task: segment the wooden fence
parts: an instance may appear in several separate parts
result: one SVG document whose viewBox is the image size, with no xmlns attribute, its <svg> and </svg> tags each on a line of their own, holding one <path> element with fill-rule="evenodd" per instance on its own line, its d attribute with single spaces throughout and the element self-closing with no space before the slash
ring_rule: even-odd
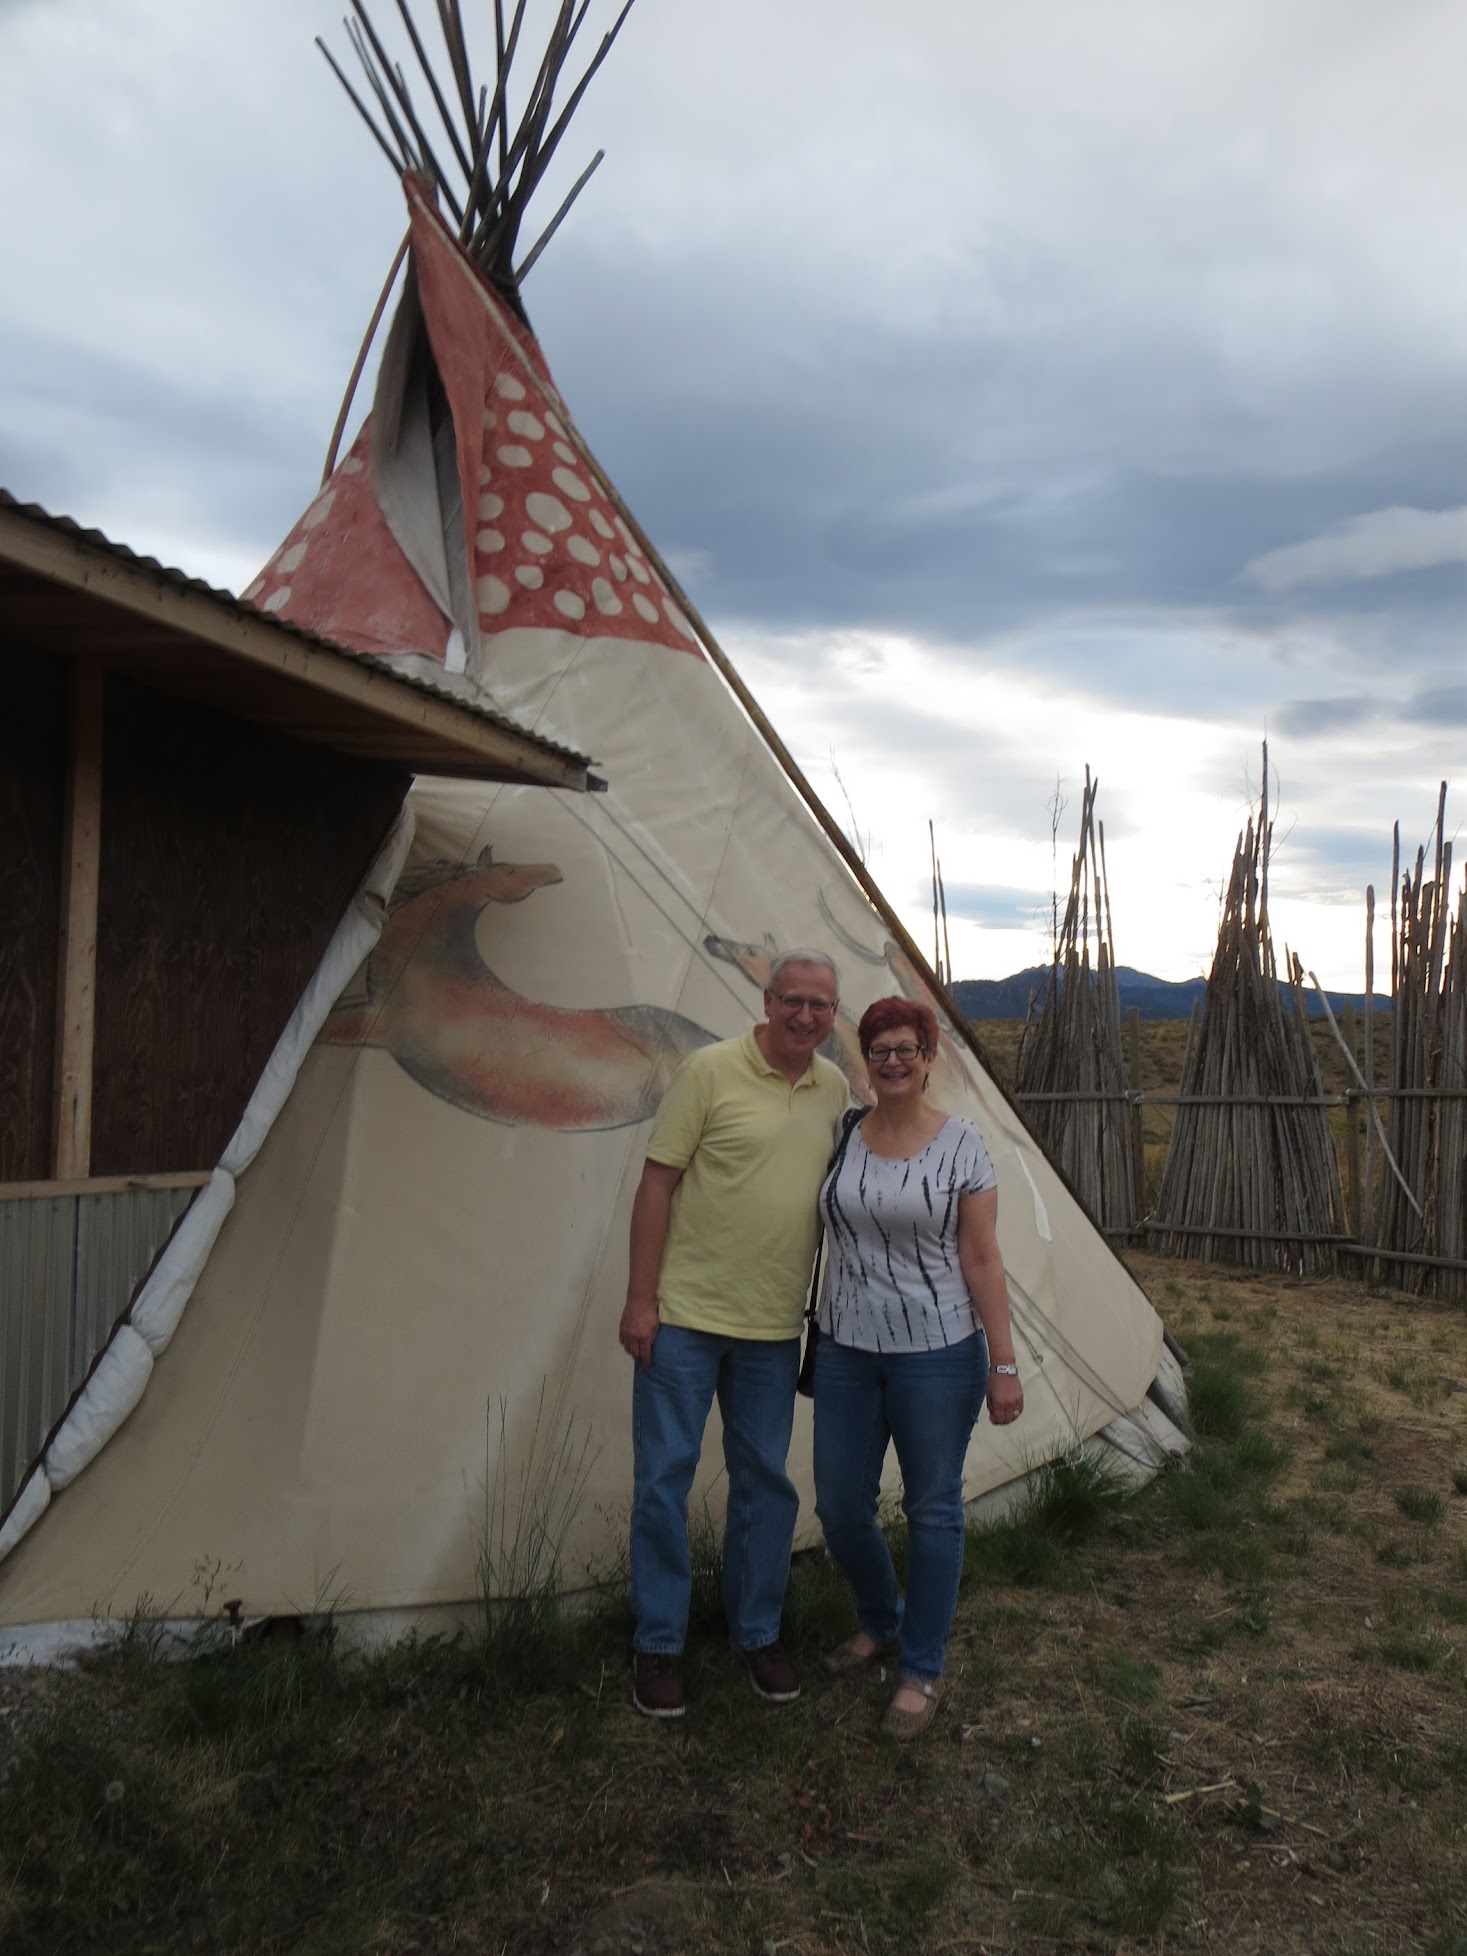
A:
<svg viewBox="0 0 1467 1956">
<path fill-rule="evenodd" d="M 1307 1106 L 1326 1115 L 1343 1112 L 1343 1228 L 1335 1231 L 1278 1230 L 1225 1224 L 1217 1220 L 1160 1220 L 1148 1204 L 1143 1151 L 1134 1147 L 1133 1220 L 1121 1220 L 1087 1202 L 1092 1218 L 1108 1238 L 1195 1259 L 1298 1272 L 1338 1267 L 1339 1259 L 1368 1278 L 1448 1299 L 1467 1300 L 1467 1256 L 1427 1244 L 1419 1227 L 1403 1244 L 1376 1235 L 1388 1171 L 1378 1141 L 1367 1162 L 1364 1139 L 1396 1128 L 1395 1111 L 1408 1109 L 1413 1122 L 1439 1134 L 1461 1126 L 1467 1114 L 1467 1087 L 1410 1087 L 1358 1087 L 1309 1095 L 1206 1095 L 1126 1090 L 1029 1093 L 1017 1089 L 1015 1097 L 1027 1111 L 1031 1101 L 1042 1101 L 1053 1112 L 1066 1105 L 1081 1106 L 1133 1136 L 1146 1109 L 1225 1108 L 1240 1114 L 1265 1109 L 1282 1115 Z M 1464 1170 L 1459 1154 L 1455 1170 L 1461 1187 Z M 1403 1201 L 1397 1213 L 1415 1214 Z"/>
<path fill-rule="evenodd" d="M 1089 776 L 1068 909 L 1046 994 L 1035 1002 L 1020 1048 L 1016 1097 L 1094 1221 L 1106 1234 L 1172 1254 L 1251 1267 L 1319 1273 L 1348 1266 L 1439 1297 L 1467 1301 L 1467 887 L 1452 906 L 1452 847 L 1445 834 L 1445 783 L 1440 791 L 1433 842 L 1402 873 L 1399 825 L 1395 832 L 1392 873 L 1389 1049 L 1378 1081 L 1374 993 L 1374 890 L 1366 890 L 1366 1001 L 1363 1052 L 1348 1008 L 1338 1022 L 1322 989 L 1308 974 L 1346 1071 L 1343 1091 L 1326 1092 L 1306 1010 L 1303 967 L 1287 951 L 1280 977 L 1269 923 L 1270 823 L 1268 752 L 1264 744 L 1259 809 L 1238 838 L 1207 989 L 1190 1022 L 1177 1093 L 1141 1091 L 1139 1021 L 1133 1011 L 1123 1063 L 1103 843 L 1095 849 L 1094 792 Z M 1150 1204 L 1140 1128 L 1147 1107 L 1174 1110 L 1157 1200 Z M 1098 941 L 1094 968 L 1087 957 L 1090 928 Z"/>
</svg>

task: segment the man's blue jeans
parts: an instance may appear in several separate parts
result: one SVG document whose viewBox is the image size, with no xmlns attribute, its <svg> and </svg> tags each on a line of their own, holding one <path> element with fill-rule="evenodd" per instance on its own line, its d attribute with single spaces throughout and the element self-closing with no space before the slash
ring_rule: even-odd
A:
<svg viewBox="0 0 1467 1956">
<path fill-rule="evenodd" d="M 633 1400 L 635 1490 L 631 1520 L 630 1567 L 635 1650 L 675 1655 L 684 1648 L 691 1596 L 687 1506 L 708 1416 L 716 1395 L 722 1418 L 728 1486 L 721 1592 L 731 1640 L 741 1650 L 759 1649 L 778 1640 L 799 1497 L 786 1472 L 800 1354 L 799 1338 L 771 1341 L 740 1339 L 663 1324 L 654 1340 L 650 1367 L 635 1369 Z"/>
<path fill-rule="evenodd" d="M 939 1677 L 955 1610 L 963 1559 L 965 1528 L 962 1477 L 969 1441 L 986 1393 L 988 1366 L 987 1343 L 981 1332 L 957 1345 L 928 1352 L 885 1354 L 851 1348 L 824 1336 L 817 1347 L 814 1405 L 814 1470 L 817 1512 L 831 1553 L 853 1588 L 861 1628 L 878 1643 L 900 1636 L 900 1674 L 927 1681 Z M 887 1544 L 876 1518 L 882 1469 L 889 1442 L 894 1440 L 903 1480 L 903 1506 L 908 1526 L 907 1590 L 904 1606 Z"/>
</svg>

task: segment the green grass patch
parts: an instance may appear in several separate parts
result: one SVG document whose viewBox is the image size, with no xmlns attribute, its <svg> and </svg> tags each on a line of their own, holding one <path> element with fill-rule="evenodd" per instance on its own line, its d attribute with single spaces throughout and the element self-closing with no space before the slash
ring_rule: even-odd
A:
<svg viewBox="0 0 1467 1956">
<path fill-rule="evenodd" d="M 1238 1440 L 1234 1457 L 1240 1474 L 1250 1481 L 1266 1483 L 1276 1478 L 1290 1458 L 1289 1448 L 1263 1428 L 1253 1428 L 1242 1434 Z"/>
<path fill-rule="evenodd" d="M 1316 1419 L 1327 1418 L 1333 1413 L 1335 1401 L 1314 1388 L 1292 1385 L 1285 1393 L 1285 1404 L 1298 1409 L 1306 1417 Z"/>
<path fill-rule="evenodd" d="M 1357 1431 L 1334 1432 L 1326 1443 L 1324 1453 L 1325 1460 L 1346 1463 L 1353 1466 L 1374 1457 L 1374 1449 L 1361 1432 Z"/>
<path fill-rule="evenodd" d="M 1098 1680 L 1107 1695 L 1128 1706 L 1145 1706 L 1155 1703 L 1161 1692 L 1161 1673 L 1155 1665 L 1128 1652 L 1109 1651 L 1098 1666 Z"/>
<path fill-rule="evenodd" d="M 1325 1713 L 1310 1724 L 1306 1743 L 1308 1756 L 1317 1769 L 1333 1779 L 1371 1776 L 1376 1772 L 1383 1750 L 1381 1742 L 1372 1731 Z"/>
<path fill-rule="evenodd" d="M 1412 1672 L 1425 1672 L 1434 1668 L 1440 1655 L 1440 1647 L 1426 1636 L 1395 1633 L 1381 1638 L 1378 1647 L 1378 1654 L 1384 1662 L 1400 1670 Z"/>
<path fill-rule="evenodd" d="M 721 1582 L 722 1556 L 722 1538 L 706 1504 L 701 1510 L 690 1515 L 688 1528 L 691 1576 L 691 1595 L 689 1615 L 689 1639 L 716 1634 L 724 1622 Z"/>
<path fill-rule="evenodd" d="M 1256 1584 L 1267 1576 L 1276 1547 L 1300 1556 L 1308 1551 L 1309 1537 L 1292 1511 L 1271 1504 L 1268 1489 L 1289 1458 L 1288 1450 L 1261 1426 L 1247 1425 L 1232 1444 L 1215 1440 L 1195 1446 L 1184 1467 L 1165 1475 L 1162 1494 L 1184 1532 L 1184 1552 L 1195 1568 L 1219 1574 L 1229 1581 Z"/>
<path fill-rule="evenodd" d="M 1119 1732 L 1119 1768 L 1125 1778 L 1141 1787 L 1158 1787 L 1165 1775 L 1167 1763 L 1164 1734 L 1159 1726 L 1144 1717 L 1132 1715 L 1123 1719 Z"/>
<path fill-rule="evenodd" d="M 1187 1379 L 1189 1411 L 1198 1435 L 1217 1440 L 1237 1440 L 1257 1414 L 1256 1379 L 1261 1363 L 1258 1351 L 1227 1332 L 1211 1332 L 1194 1340 L 1191 1349 L 1192 1366 Z"/>
<path fill-rule="evenodd" d="M 1412 1485 L 1398 1489 L 1394 1497 L 1396 1506 L 1408 1520 L 1433 1528 L 1441 1522 L 1444 1511 L 1444 1498 L 1438 1491 Z"/>
<path fill-rule="evenodd" d="M 1354 1520 L 1348 1505 L 1337 1496 L 1318 1494 L 1307 1494 L 1296 1497 L 1294 1505 L 1300 1516 L 1307 1522 L 1327 1529 L 1333 1533 L 1342 1533 L 1354 1527 Z"/>
<path fill-rule="evenodd" d="M 1074 1551 L 1099 1538 L 1134 1507 L 1135 1492 L 1119 1474 L 1082 1449 L 1074 1449 L 1036 1469 L 1011 1513 L 996 1522 L 971 1522 L 967 1531 L 963 1580 L 1061 1588 L 1071 1587 L 1080 1579 Z"/>
<path fill-rule="evenodd" d="M 582 1506 L 596 1462 L 588 1433 L 577 1445 L 570 1424 L 557 1434 L 546 1422 L 543 1385 L 530 1441 L 513 1482 L 502 1467 L 511 1456 L 508 1402 L 498 1402 L 496 1447 L 492 1405 L 486 1421 L 486 1462 L 478 1560 L 481 1617 L 477 1651 L 487 1687 L 518 1696 L 574 1683 L 585 1641 L 585 1624 L 578 1612 L 567 1611 L 561 1585 L 562 1550 Z M 608 1577 L 608 1591 L 622 1586 Z"/>
<path fill-rule="evenodd" d="M 1161 1929 L 1180 1901 L 1184 1843 L 1177 1825 L 1163 1808 L 1142 1793 L 1119 1798 L 1102 1786 L 1091 1786 L 1074 1825 L 1067 1827 L 1056 1821 L 1021 1844 L 1013 1860 L 1022 1885 L 1022 1911 L 1029 1928 L 1059 1939 L 1094 1927 L 1119 1936 L 1153 1936 Z"/>
<path fill-rule="evenodd" d="M 852 1592 L 836 1564 L 823 1547 L 797 1555 L 793 1563 L 783 1616 L 783 1639 L 794 1654 L 807 1660 L 817 1659 L 855 1631 L 856 1623 Z"/>
<path fill-rule="evenodd" d="M 883 1859 L 880 1865 L 833 1856 L 822 1863 L 819 1874 L 820 1914 L 827 1926 L 843 1932 L 840 1944 L 894 1956 L 919 1945 L 930 1919 L 949 1893 L 959 1873 L 953 1862 L 934 1848 L 924 1848 Z"/>
<path fill-rule="evenodd" d="M 154 1715 L 162 1738 L 192 1745 L 225 1741 L 238 1745 L 246 1758 L 285 1753 L 329 1708 L 340 1702 L 348 1688 L 330 1619 L 308 1619 L 295 1634 L 283 1625 L 280 1636 L 242 1642 L 175 1666 L 159 1667 L 154 1699 Z"/>
</svg>

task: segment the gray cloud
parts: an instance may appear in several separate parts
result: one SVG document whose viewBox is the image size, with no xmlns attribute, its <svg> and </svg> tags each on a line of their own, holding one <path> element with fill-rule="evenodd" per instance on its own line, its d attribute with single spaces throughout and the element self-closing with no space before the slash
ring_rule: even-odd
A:
<svg viewBox="0 0 1467 1956">
<path fill-rule="evenodd" d="M 1467 726 L 1467 685 L 1459 681 L 1422 687 L 1404 697 L 1355 695 L 1287 701 L 1271 715 L 1271 722 L 1280 732 L 1305 741 L 1326 740 L 1343 733 L 1370 726 L 1400 725 L 1446 729 Z"/>
<path fill-rule="evenodd" d="M 1382 716 L 1381 703 L 1375 699 L 1357 696 L 1328 699 L 1298 700 L 1286 702 L 1273 716 L 1274 723 L 1286 734 L 1305 740 L 1327 737 L 1368 723 Z"/>
<path fill-rule="evenodd" d="M 1436 727 L 1462 728 L 1467 725 L 1467 684 L 1459 683 L 1423 690 L 1415 695 L 1403 708 L 1403 717 L 1411 723 Z"/>
<path fill-rule="evenodd" d="M 904 336 L 889 328 L 814 362 L 805 343 L 696 261 L 677 275 L 650 261 L 637 267 L 593 318 L 573 319 L 558 286 L 543 291 L 543 330 L 557 372 L 603 460 L 654 536 L 697 562 L 693 594 L 713 622 L 777 628 L 887 627 L 977 646 L 1022 631 L 1022 661 L 1116 699 L 1145 692 L 1158 709 L 1205 713 L 1254 686 L 1263 713 L 1289 695 L 1256 668 L 1311 658 L 1295 624 L 1317 641 L 1322 622 L 1336 656 L 1373 665 L 1384 624 L 1396 670 L 1441 650 L 1461 604 L 1460 572 L 1415 576 L 1410 594 L 1359 585 L 1321 621 L 1287 592 L 1239 583 L 1238 565 L 1263 557 L 1279 537 L 1346 521 L 1350 511 L 1430 482 L 1441 496 L 1467 492 L 1467 427 L 1308 468 L 1309 441 L 1278 467 L 1269 433 L 1250 468 L 1203 372 L 1172 405 L 1195 450 L 1187 465 L 1140 466 L 1107 447 L 1106 401 L 1145 395 L 1148 383 L 1137 348 L 1054 344 L 1037 375 L 988 322 L 919 322 Z M 1213 650 L 1192 666 L 1161 643 L 1157 623 L 1170 612 L 1187 640 L 1199 612 L 1213 620 Z M 817 348 L 841 346 L 840 294 L 831 293 L 824 310 L 801 320 Z M 611 377 L 607 351 L 634 340 L 642 347 L 647 385 Z M 578 291 L 583 277 L 568 255 L 556 275 Z M 1216 655 L 1216 638 L 1231 638 L 1244 666 Z M 1008 427 L 1022 403 L 1027 442 Z"/>
<path fill-rule="evenodd" d="M 1311 824 L 1307 831 L 1295 829 L 1274 852 L 1275 873 L 1285 876 L 1290 893 L 1313 902 L 1359 904 L 1363 931 L 1365 887 L 1373 883 L 1379 895 L 1387 895 L 1390 881 L 1391 835 L 1389 827 L 1367 828 L 1352 824 L 1329 826 Z"/>
<path fill-rule="evenodd" d="M 945 883 L 944 891 L 948 916 L 968 918 L 995 929 L 1026 929 L 1038 923 L 1047 925 L 1051 914 L 1051 897 L 1049 892 L 1008 889 L 1002 886 L 968 883 Z"/>
<path fill-rule="evenodd" d="M 1244 580 L 1274 592 L 1313 584 L 1363 581 L 1448 564 L 1467 563 L 1467 507 L 1443 510 L 1395 507 L 1354 516 L 1338 531 L 1270 551 L 1250 560 L 1242 573 Z"/>
</svg>

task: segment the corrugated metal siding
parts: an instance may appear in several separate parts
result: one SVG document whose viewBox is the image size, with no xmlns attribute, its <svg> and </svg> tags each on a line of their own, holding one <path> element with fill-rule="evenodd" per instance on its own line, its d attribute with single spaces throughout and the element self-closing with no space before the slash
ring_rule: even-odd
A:
<svg viewBox="0 0 1467 1956">
<path fill-rule="evenodd" d="M 75 1293 L 69 1354 L 71 1392 L 78 1388 L 134 1290 L 195 1193 L 194 1189 L 141 1189 L 77 1197 Z"/>
<path fill-rule="evenodd" d="M 46 1197 L 0 1203 L 0 1420 L 0 1507 L 9 1505 L 48 1430 L 69 1398 L 70 1322 L 75 1260 L 75 1197 Z"/>
<path fill-rule="evenodd" d="M 195 1192 L 192 1188 L 164 1189 L 146 1188 L 86 1195 L 56 1195 L 0 1201 L 0 1513 L 9 1505 L 50 1430 L 83 1380 L 137 1286 Z"/>
</svg>

